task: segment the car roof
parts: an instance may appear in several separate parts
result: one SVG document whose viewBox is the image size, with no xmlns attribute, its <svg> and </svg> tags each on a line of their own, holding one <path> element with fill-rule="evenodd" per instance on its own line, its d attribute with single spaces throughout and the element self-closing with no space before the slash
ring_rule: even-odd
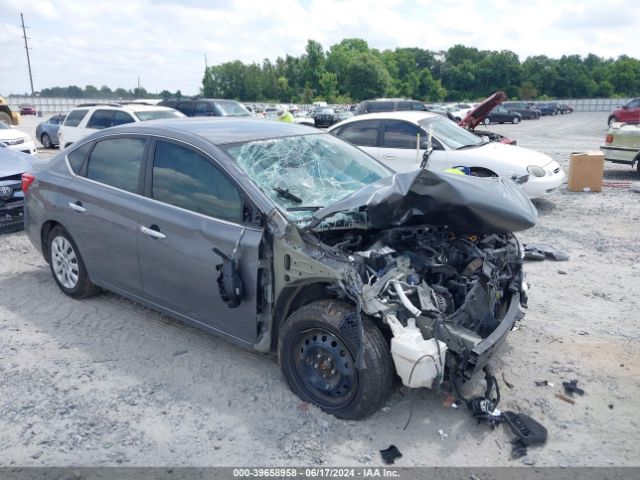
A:
<svg viewBox="0 0 640 480">
<path fill-rule="evenodd" d="M 283 122 L 278 122 L 250 117 L 182 117 L 125 124 L 110 128 L 112 132 L 144 133 L 163 134 L 182 133 L 195 135 L 205 139 L 216 146 L 242 142 L 311 134 L 327 134 L 322 131 L 306 125 Z"/>
<path fill-rule="evenodd" d="M 163 106 L 149 105 L 134 103 L 120 105 L 100 104 L 81 106 L 77 106 L 72 110 L 89 110 L 94 109 L 122 111 L 132 112 L 151 111 L 160 111 L 175 110 L 172 108 Z"/>
<path fill-rule="evenodd" d="M 403 120 L 416 123 L 420 120 L 427 118 L 437 118 L 441 120 L 442 116 L 432 112 L 424 111 L 392 111 L 390 112 L 381 112 L 371 113 L 355 116 L 345 120 L 339 124 L 335 125 L 342 125 L 356 121 L 359 121 L 367 119 L 382 119 Z"/>
</svg>

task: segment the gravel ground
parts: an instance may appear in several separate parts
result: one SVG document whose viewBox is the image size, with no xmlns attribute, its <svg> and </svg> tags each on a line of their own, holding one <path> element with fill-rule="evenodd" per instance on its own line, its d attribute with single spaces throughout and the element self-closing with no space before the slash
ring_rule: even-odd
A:
<svg viewBox="0 0 640 480">
<path fill-rule="evenodd" d="M 341 421 L 301 401 L 288 390 L 274 357 L 248 352 L 109 292 L 81 302 L 68 298 L 58 290 L 44 261 L 21 233 L 0 237 L 0 462 L 0 466 L 85 465 L 170 466 L 301 465 L 382 465 L 378 450 L 394 444 L 404 453 L 397 466 L 575 466 L 640 465 L 640 427 L 636 409 L 640 392 L 640 368 L 637 288 L 640 269 L 637 253 L 640 242 L 640 196 L 625 188 L 605 188 L 602 193 L 570 193 L 564 189 L 536 203 L 540 214 L 539 225 L 521 235 L 524 242 L 545 241 L 571 254 L 570 262 L 540 262 L 527 265 L 531 288 L 528 314 L 518 330 L 512 332 L 494 362 L 502 392 L 501 408 L 528 413 L 549 428 L 549 439 L 545 446 L 531 448 L 524 459 L 510 459 L 510 434 L 505 427 L 492 431 L 485 425 L 477 425 L 465 410 L 444 407 L 444 395 L 424 390 L 408 393 L 398 385 L 386 406 L 364 422 Z M 490 128 L 518 140 L 519 145 L 546 152 L 567 167 L 570 152 L 597 149 L 605 135 L 607 113 L 576 113 Z M 556 398 L 562 381 L 577 379 L 587 393 L 570 404 Z M 638 181 L 637 173 L 629 167 L 606 165 L 605 179 Z M 37 119 L 29 118 L 21 128 L 33 132 Z M 406 430 L 402 430 L 412 405 L 414 417 Z M 555 386 L 536 387 L 535 380 L 547 380 Z M 39 153 L 45 160 L 51 152 Z"/>
</svg>

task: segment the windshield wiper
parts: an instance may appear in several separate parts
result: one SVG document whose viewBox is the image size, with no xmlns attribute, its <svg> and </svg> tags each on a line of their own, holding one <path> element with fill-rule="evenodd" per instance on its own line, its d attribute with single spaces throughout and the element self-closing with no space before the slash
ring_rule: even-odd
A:
<svg viewBox="0 0 640 480">
<path fill-rule="evenodd" d="M 482 143 L 478 144 L 473 144 L 463 145 L 455 149 L 458 150 L 466 149 L 471 148 L 475 148 L 480 146 L 484 144 Z"/>
<path fill-rule="evenodd" d="M 301 206 L 297 207 L 292 207 L 285 209 L 289 212 L 310 211 L 314 212 L 325 207 L 319 206 Z"/>
<path fill-rule="evenodd" d="M 279 187 L 274 187 L 273 190 L 278 193 L 277 194 L 283 198 L 287 199 L 296 203 L 302 203 L 302 199 L 292 193 L 287 189 L 286 189 Z"/>
</svg>

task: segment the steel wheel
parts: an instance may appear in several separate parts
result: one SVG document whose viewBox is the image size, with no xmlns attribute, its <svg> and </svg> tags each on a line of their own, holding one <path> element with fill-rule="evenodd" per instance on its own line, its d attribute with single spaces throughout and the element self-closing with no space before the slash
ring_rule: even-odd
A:
<svg viewBox="0 0 640 480">
<path fill-rule="evenodd" d="M 300 333 L 297 337 L 294 344 L 295 352 L 295 373 L 307 394 L 316 400 L 319 405 L 327 407 L 335 407 L 349 401 L 353 396 L 357 388 L 358 377 L 354 359 L 346 345 L 335 335 L 325 329 L 315 328 Z"/>
<path fill-rule="evenodd" d="M 58 281 L 67 289 L 73 289 L 77 286 L 79 277 L 79 267 L 76 253 L 70 242 L 64 236 L 55 236 L 51 243 L 51 260 L 54 273 Z"/>
<path fill-rule="evenodd" d="M 50 137 L 47 133 L 43 133 L 41 137 L 41 142 L 43 146 L 45 149 L 49 149 L 53 147 L 53 145 Z"/>
</svg>

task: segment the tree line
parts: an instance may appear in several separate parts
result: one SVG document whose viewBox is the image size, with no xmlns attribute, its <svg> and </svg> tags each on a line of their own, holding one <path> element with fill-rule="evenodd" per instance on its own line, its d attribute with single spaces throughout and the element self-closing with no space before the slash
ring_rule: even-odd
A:
<svg viewBox="0 0 640 480">
<path fill-rule="evenodd" d="M 567 54 L 556 60 L 543 55 L 528 57 L 522 63 L 517 54 L 509 50 L 493 51 L 458 45 L 438 52 L 419 48 L 399 48 L 381 51 L 370 48 L 365 40 L 354 38 L 342 40 L 325 51 L 320 43 L 309 39 L 304 54 L 298 57 L 287 55 L 272 62 L 267 58 L 261 63 L 244 63 L 238 60 L 208 67 L 204 74 L 201 93 L 207 97 L 233 98 L 243 101 L 271 100 L 283 102 L 310 103 L 314 100 L 325 100 L 330 103 L 348 103 L 376 97 L 405 97 L 428 101 L 457 100 L 476 100 L 484 98 L 498 90 L 504 90 L 511 99 L 586 98 L 602 98 L 634 96 L 640 95 L 640 60 L 623 55 L 615 59 L 590 54 L 585 57 Z"/>
<path fill-rule="evenodd" d="M 144 87 L 137 87 L 133 89 L 117 88 L 113 90 L 109 87 L 105 85 L 99 88 L 92 85 L 88 85 L 83 88 L 76 85 L 71 85 L 66 87 L 58 87 L 44 88 L 39 92 L 39 96 L 48 98 L 53 97 L 99 99 L 128 99 L 126 100 L 145 98 L 179 98 L 183 96 L 180 90 L 173 92 L 164 90 L 158 94 L 149 93 Z"/>
</svg>

